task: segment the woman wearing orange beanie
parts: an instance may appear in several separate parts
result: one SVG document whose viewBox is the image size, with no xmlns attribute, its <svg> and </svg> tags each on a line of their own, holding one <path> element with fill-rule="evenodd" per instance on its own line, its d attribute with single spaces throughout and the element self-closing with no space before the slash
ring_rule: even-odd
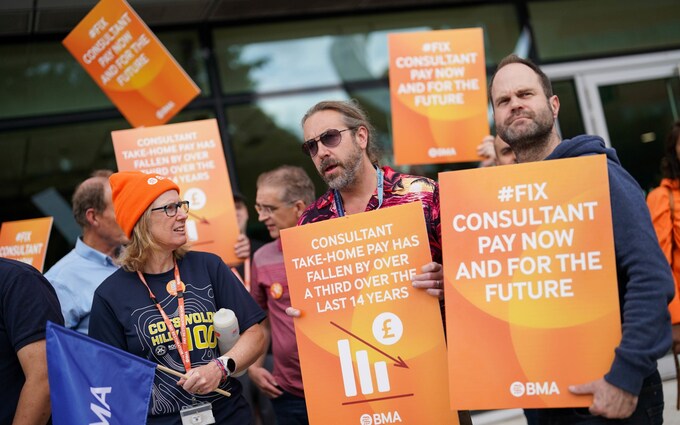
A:
<svg viewBox="0 0 680 425">
<path fill-rule="evenodd" d="M 187 375 L 187 379 L 179 379 L 162 372 L 156 372 L 147 423 L 181 425 L 180 409 L 198 403 L 206 403 L 218 424 L 249 424 L 252 420 L 249 406 L 241 394 L 241 384 L 229 376 L 244 370 L 257 359 L 266 348 L 263 333 L 259 324 L 266 316 L 226 265 L 214 254 L 187 251 L 185 225 L 190 202 L 180 200 L 178 186 L 170 179 L 138 172 L 119 172 L 110 177 L 116 220 L 130 240 L 118 258 L 122 267 L 103 282 L 95 292 L 90 322 L 89 335 L 99 340 Z M 221 357 L 213 327 L 213 313 L 222 308 L 233 310 L 240 326 L 241 336 L 232 349 Z M 213 392 L 218 387 L 232 393 L 229 398 Z"/>
</svg>

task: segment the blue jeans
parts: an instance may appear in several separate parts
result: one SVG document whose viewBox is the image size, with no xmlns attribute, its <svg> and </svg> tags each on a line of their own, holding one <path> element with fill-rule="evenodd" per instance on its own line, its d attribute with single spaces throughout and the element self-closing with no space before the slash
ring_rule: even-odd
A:
<svg viewBox="0 0 680 425">
<path fill-rule="evenodd" d="M 635 411 L 629 418 L 623 419 L 609 419 L 599 416 L 594 416 L 590 414 L 587 408 L 545 409 L 536 409 L 538 424 L 543 425 L 570 425 L 574 424 L 585 425 L 663 425 L 663 412 L 664 408 L 663 389 L 660 376 L 658 371 L 645 379 L 640 393 L 638 399 L 638 403 Z"/>
<path fill-rule="evenodd" d="M 305 400 L 304 398 L 298 397 L 284 390 L 282 395 L 271 400 L 277 420 L 277 425 L 307 425 L 309 424 Z"/>
</svg>

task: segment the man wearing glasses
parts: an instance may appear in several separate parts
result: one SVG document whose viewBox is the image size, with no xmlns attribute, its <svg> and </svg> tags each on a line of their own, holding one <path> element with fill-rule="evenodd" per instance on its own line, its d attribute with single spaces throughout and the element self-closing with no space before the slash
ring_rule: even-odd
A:
<svg viewBox="0 0 680 425">
<path fill-rule="evenodd" d="M 285 314 L 285 310 L 291 303 L 285 269 L 281 242 L 279 238 L 280 230 L 295 226 L 303 212 L 314 200 L 315 194 L 313 182 L 302 168 L 284 165 L 274 170 L 261 174 L 257 181 L 256 207 L 259 221 L 264 223 L 274 241 L 265 245 L 254 254 L 252 266 L 251 294 L 262 309 L 268 312 L 268 317 L 262 324 L 266 335 L 271 337 L 274 368 L 272 374 L 264 366 L 266 352 L 247 370 L 250 378 L 263 393 L 271 399 L 277 419 L 278 425 L 307 425 L 308 421 L 293 319 Z"/>
<path fill-rule="evenodd" d="M 422 273 L 413 277 L 413 287 L 424 289 L 427 293 L 439 299 L 443 317 L 444 299 L 439 198 L 439 191 L 437 182 L 425 177 L 401 174 L 386 166 L 380 167 L 375 131 L 366 114 L 356 101 L 323 101 L 310 108 L 301 120 L 305 141 L 302 146 L 303 153 L 309 155 L 322 178 L 329 186 L 329 190 L 305 210 L 297 224 L 300 225 L 417 201 L 422 202 L 432 260 L 421 268 Z M 461 425 L 471 425 L 470 412 L 460 411 L 459 418 Z M 286 312 L 289 316 L 299 317 L 302 312 L 290 306 Z"/>
<path fill-rule="evenodd" d="M 439 195 L 438 183 L 425 177 L 401 174 L 386 166 L 380 167 L 375 131 L 366 114 L 356 101 L 323 101 L 310 108 L 302 119 L 302 124 L 305 141 L 302 146 L 303 152 L 310 156 L 317 170 L 330 189 L 305 210 L 300 219 L 298 225 L 326 220 L 344 216 L 418 201 L 422 202 L 432 260 L 421 268 L 422 273 L 414 276 L 412 283 L 414 287 L 424 289 L 429 294 L 439 299 L 443 318 L 443 281 Z M 469 412 L 458 412 L 461 425 L 471 424 Z M 300 311 L 292 307 L 287 310 L 288 316 L 299 317 Z"/>
<path fill-rule="evenodd" d="M 361 107 L 354 101 L 324 101 L 313 106 L 302 119 L 303 134 L 306 140 L 302 146 L 303 152 L 310 156 L 323 180 L 330 186 L 329 190 L 304 212 L 298 223 L 299 225 L 417 201 L 422 201 L 431 253 L 433 262 L 422 266 L 422 273 L 414 277 L 413 286 L 424 289 L 431 295 L 443 300 L 444 293 L 442 287 L 443 278 L 438 184 L 432 180 L 424 177 L 401 174 L 386 166 L 380 167 L 378 163 L 378 148 L 374 129 Z"/>
</svg>

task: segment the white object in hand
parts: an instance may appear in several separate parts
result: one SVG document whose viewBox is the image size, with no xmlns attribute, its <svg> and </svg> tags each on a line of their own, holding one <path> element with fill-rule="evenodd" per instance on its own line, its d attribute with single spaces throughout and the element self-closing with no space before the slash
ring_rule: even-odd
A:
<svg viewBox="0 0 680 425">
<path fill-rule="evenodd" d="M 238 320 L 233 311 L 229 309 L 222 308 L 213 315 L 214 330 L 217 337 L 219 352 L 220 350 L 221 355 L 226 355 L 236 343 L 240 335 Z M 234 374 L 235 377 L 243 375 L 246 370 L 242 371 L 242 372 Z"/>
</svg>

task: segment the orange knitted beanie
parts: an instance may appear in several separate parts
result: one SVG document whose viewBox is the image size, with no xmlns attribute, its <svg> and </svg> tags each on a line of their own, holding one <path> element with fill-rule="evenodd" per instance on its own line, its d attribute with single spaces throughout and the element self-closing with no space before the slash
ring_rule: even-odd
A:
<svg viewBox="0 0 680 425">
<path fill-rule="evenodd" d="M 147 209 L 160 195 L 169 190 L 175 190 L 179 193 L 179 187 L 170 179 L 159 175 L 147 174 L 137 171 L 131 171 L 127 172 L 120 172 L 112 174 L 109 179 L 112 190 L 112 197 L 116 219 L 117 222 L 128 238 L 130 238 L 134 227 L 142 215 Z"/>
</svg>

